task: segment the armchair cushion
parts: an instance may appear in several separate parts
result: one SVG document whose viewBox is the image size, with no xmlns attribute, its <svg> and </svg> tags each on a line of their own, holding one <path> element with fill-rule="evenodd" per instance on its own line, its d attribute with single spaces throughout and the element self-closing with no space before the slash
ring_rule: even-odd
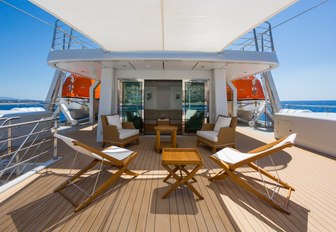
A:
<svg viewBox="0 0 336 232">
<path fill-rule="evenodd" d="M 214 131 L 219 132 L 222 127 L 229 127 L 231 122 L 231 118 L 230 117 L 226 117 L 222 115 L 219 115 L 216 122 L 214 129 Z"/>
<path fill-rule="evenodd" d="M 218 131 L 205 131 L 199 130 L 198 132 L 197 130 L 197 135 L 204 138 L 214 142 L 218 142 Z"/>
<path fill-rule="evenodd" d="M 113 115 L 110 115 L 106 116 L 108 124 L 111 125 L 117 126 L 117 129 L 120 130 L 122 129 L 122 126 L 119 115 L 117 114 Z"/>
<path fill-rule="evenodd" d="M 120 129 L 119 132 L 119 139 L 123 139 L 139 134 L 139 130 L 137 129 Z"/>
</svg>

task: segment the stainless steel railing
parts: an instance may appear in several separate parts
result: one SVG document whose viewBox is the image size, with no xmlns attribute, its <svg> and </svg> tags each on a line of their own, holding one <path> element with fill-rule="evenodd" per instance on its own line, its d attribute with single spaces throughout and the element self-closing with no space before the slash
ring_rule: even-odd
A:
<svg viewBox="0 0 336 232">
<path fill-rule="evenodd" d="M 12 123 L 13 120 L 20 119 L 20 117 L 16 117 L 12 118 L 1 118 L 0 120 L 7 123 L 1 123 L 0 130 L 0 186 L 5 184 L 28 171 L 29 171 L 43 163 L 53 159 L 57 159 L 57 143 L 53 135 L 55 133 L 57 126 L 57 119 L 50 117 L 37 120 L 16 123 Z"/>
<path fill-rule="evenodd" d="M 100 49 L 100 46 L 95 43 L 83 35 L 59 20 L 58 19 L 55 23 L 54 31 L 51 49 L 54 50 L 59 50 L 78 49 Z"/>
<path fill-rule="evenodd" d="M 268 22 L 266 22 L 261 25 L 255 28 L 251 31 L 246 34 L 235 41 L 228 47 L 224 50 L 236 50 L 249 51 L 268 52 L 272 52 L 275 50 L 274 45 L 271 27 L 271 24 Z"/>
</svg>

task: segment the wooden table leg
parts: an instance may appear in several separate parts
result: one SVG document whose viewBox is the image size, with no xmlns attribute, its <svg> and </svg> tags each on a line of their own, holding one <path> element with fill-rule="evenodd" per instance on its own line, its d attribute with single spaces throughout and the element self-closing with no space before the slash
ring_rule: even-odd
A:
<svg viewBox="0 0 336 232">
<path fill-rule="evenodd" d="M 166 182 L 172 175 L 169 173 L 165 178 L 163 181 L 164 182 Z M 175 173 L 178 169 L 179 171 L 179 166 L 176 165 L 173 171 Z"/>
<path fill-rule="evenodd" d="M 187 175 L 190 174 L 188 170 L 186 170 L 184 164 L 182 167 L 181 165 L 181 170 L 185 172 Z M 194 182 L 198 182 L 197 181 L 193 176 L 192 179 Z"/>
<path fill-rule="evenodd" d="M 177 147 L 176 142 L 176 130 L 173 130 L 171 133 L 171 144 L 173 148 L 176 148 Z"/>
<path fill-rule="evenodd" d="M 156 132 L 156 152 L 159 153 L 160 153 L 160 132 L 158 129 Z"/>
<path fill-rule="evenodd" d="M 167 191 L 162 197 L 162 198 L 166 198 L 181 185 L 185 184 L 189 189 L 197 195 L 200 199 L 204 199 L 200 193 L 189 183 L 188 182 L 196 173 L 201 167 L 201 165 L 197 165 L 186 177 L 179 177 L 174 171 L 176 168 L 174 170 L 169 167 L 168 165 L 164 164 L 162 164 L 165 168 L 170 174 L 172 176 L 177 180 Z M 181 168 L 178 168 L 176 171 L 180 169 Z M 179 167 L 181 166 L 177 166 Z"/>
</svg>

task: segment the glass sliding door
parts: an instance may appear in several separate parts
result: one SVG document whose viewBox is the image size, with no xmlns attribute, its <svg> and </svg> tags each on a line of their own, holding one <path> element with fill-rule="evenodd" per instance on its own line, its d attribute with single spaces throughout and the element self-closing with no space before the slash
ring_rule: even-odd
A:
<svg viewBox="0 0 336 232">
<path fill-rule="evenodd" d="M 144 110 L 143 103 L 143 81 L 139 80 L 119 80 L 119 113 L 121 116 L 123 121 L 133 122 L 134 126 L 142 132 L 143 124 L 143 108 Z"/>
<path fill-rule="evenodd" d="M 184 103 L 183 107 L 184 111 L 184 133 L 196 133 L 196 131 L 201 129 L 203 123 L 208 116 L 208 94 L 209 90 L 208 81 L 204 80 L 199 81 L 184 81 Z"/>
<path fill-rule="evenodd" d="M 155 134 L 154 126 L 156 126 L 159 121 L 164 121 L 168 124 L 178 128 L 177 134 L 182 134 L 182 80 L 145 80 L 145 85 L 144 114 L 144 124 L 145 134 Z"/>
</svg>

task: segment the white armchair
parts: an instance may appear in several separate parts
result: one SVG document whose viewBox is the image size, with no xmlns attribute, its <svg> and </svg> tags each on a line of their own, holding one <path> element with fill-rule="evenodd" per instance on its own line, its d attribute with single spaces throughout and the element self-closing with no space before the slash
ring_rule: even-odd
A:
<svg viewBox="0 0 336 232">
<path fill-rule="evenodd" d="M 103 115 L 101 116 L 103 131 L 103 148 L 105 145 L 105 143 L 107 143 L 118 146 L 123 147 L 127 144 L 133 141 L 135 141 L 138 145 L 139 143 L 139 130 L 135 128 L 132 122 L 121 122 L 118 114 L 113 114 L 115 115 Z"/>
<path fill-rule="evenodd" d="M 206 144 L 212 148 L 212 152 L 215 153 L 217 149 L 229 146 L 234 147 L 235 147 L 235 133 L 237 122 L 237 118 L 235 117 L 230 118 L 230 117 L 219 115 L 217 119 L 215 124 L 203 124 L 201 130 L 197 131 L 197 146 L 199 146 L 201 142 L 202 143 Z"/>
</svg>

